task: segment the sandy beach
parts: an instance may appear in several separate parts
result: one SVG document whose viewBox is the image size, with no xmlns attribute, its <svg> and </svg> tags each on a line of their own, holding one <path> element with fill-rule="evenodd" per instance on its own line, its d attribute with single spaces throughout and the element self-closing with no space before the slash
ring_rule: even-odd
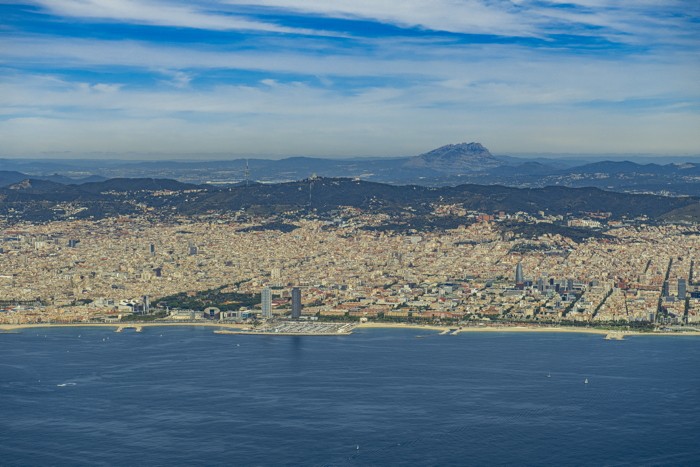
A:
<svg viewBox="0 0 700 467">
<path fill-rule="evenodd" d="M 681 335 L 686 336 L 690 335 L 695 336 L 700 336 L 700 332 L 696 331 L 680 332 L 650 332 L 628 331 L 608 330 L 601 328 L 592 328 L 541 326 L 479 326 L 469 327 L 443 326 L 424 325 L 397 323 L 368 323 L 360 323 L 356 328 L 384 328 L 425 330 L 441 332 L 453 330 L 457 330 L 459 334 L 473 332 L 499 332 L 522 333 L 574 333 L 607 335 L 613 333 L 621 334 L 625 336 L 645 335 L 677 336 Z"/>
<path fill-rule="evenodd" d="M 477 332 L 552 332 L 575 333 L 586 333 L 607 335 L 610 331 L 602 329 L 588 328 L 558 327 L 548 327 L 504 326 L 495 327 L 491 326 L 458 327 L 456 326 L 440 326 L 394 323 L 361 323 L 357 328 L 382 328 L 405 329 L 416 329 L 443 332 L 452 330 L 458 333 Z"/>
<path fill-rule="evenodd" d="M 562 327 L 548 326 L 483 326 L 465 327 L 396 323 L 378 323 L 368 322 L 357 324 L 356 329 L 404 329 L 430 331 L 441 333 L 459 334 L 464 333 L 502 332 L 515 333 L 571 333 L 607 335 L 612 333 L 624 336 L 700 336 L 700 331 L 674 332 L 649 332 L 608 330 L 601 328 Z M 251 329 L 251 325 L 244 324 L 209 322 L 166 322 L 147 322 L 145 323 L 81 323 L 51 324 L 47 323 L 27 324 L 0 324 L 0 333 L 28 329 L 70 327 L 105 327 L 117 329 L 121 328 L 128 329 L 135 328 L 181 326 L 190 326 L 207 327 L 238 331 Z"/>
<path fill-rule="evenodd" d="M 107 327 L 117 329 L 121 327 L 125 329 L 140 327 L 144 328 L 149 327 L 178 326 L 190 326 L 211 327 L 231 329 L 248 329 L 251 325 L 210 322 L 195 323 L 191 322 L 176 323 L 178 322 L 146 322 L 144 323 L 59 323 L 51 324 L 47 323 L 27 324 L 0 324 L 0 331 L 10 331 L 26 329 L 45 328 L 72 327 Z"/>
</svg>

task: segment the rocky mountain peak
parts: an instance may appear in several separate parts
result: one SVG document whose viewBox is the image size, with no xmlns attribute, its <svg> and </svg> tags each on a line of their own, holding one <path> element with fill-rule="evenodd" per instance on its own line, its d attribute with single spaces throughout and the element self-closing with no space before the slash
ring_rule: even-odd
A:
<svg viewBox="0 0 700 467">
<path fill-rule="evenodd" d="M 8 187 L 9 189 L 14 190 L 26 190 L 32 188 L 32 183 L 30 179 L 26 179 L 22 181 L 14 184 Z"/>
<path fill-rule="evenodd" d="M 446 145 L 417 156 L 412 158 L 406 163 L 406 167 L 415 168 L 425 168 L 443 172 L 451 172 L 451 173 L 479 171 L 503 165 L 483 145 L 477 142 L 471 142 Z"/>
</svg>

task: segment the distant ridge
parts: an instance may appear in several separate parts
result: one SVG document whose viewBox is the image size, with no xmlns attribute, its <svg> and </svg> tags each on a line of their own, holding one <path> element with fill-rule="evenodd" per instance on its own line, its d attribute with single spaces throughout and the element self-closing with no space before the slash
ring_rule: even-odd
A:
<svg viewBox="0 0 700 467">
<path fill-rule="evenodd" d="M 0 158 L 0 188 L 9 186 L 27 179 L 51 181 L 74 187 L 65 189 L 64 194 L 84 184 L 83 193 L 96 189 L 107 191 L 131 191 L 159 189 L 180 189 L 176 186 L 143 183 L 111 182 L 104 185 L 90 183 L 116 179 L 169 179 L 191 184 L 222 188 L 247 182 L 276 183 L 305 179 L 314 174 L 324 178 L 344 177 L 397 185 L 452 186 L 470 183 L 528 188 L 539 188 L 548 186 L 595 187 L 606 190 L 633 193 L 652 193 L 667 196 L 700 196 L 700 159 L 669 163 L 662 160 L 641 164 L 639 160 L 620 160 L 526 159 L 504 155 L 493 155 L 481 143 L 471 142 L 446 145 L 419 155 L 402 157 L 335 159 L 310 157 L 290 157 L 282 159 L 242 159 L 207 161 L 75 161 L 61 162 L 36 160 L 20 161 Z M 12 190 L 14 197 L 46 189 L 36 184 L 27 190 Z"/>
<path fill-rule="evenodd" d="M 78 185 L 86 183 L 104 181 L 108 179 L 98 175 L 92 175 L 82 178 L 71 178 L 63 175 L 55 174 L 47 176 L 30 175 L 16 171 L 4 171 L 0 170 L 0 187 L 9 186 L 23 181 L 28 179 L 48 181 L 65 185 Z"/>
<path fill-rule="evenodd" d="M 7 186 L 20 182 L 29 177 L 23 173 L 15 171 L 0 171 L 0 187 Z"/>
<path fill-rule="evenodd" d="M 34 194 L 42 193 L 42 194 L 62 191 L 65 186 L 63 184 L 51 181 L 38 179 L 23 179 L 25 180 L 7 186 L 7 189 L 19 192 L 36 193 Z"/>
<path fill-rule="evenodd" d="M 482 144 L 475 142 L 467 143 L 449 144 L 411 158 L 403 165 L 408 168 L 425 168 L 441 172 L 462 173 L 467 172 L 481 171 L 503 165 L 503 163 L 494 157 Z"/>
</svg>

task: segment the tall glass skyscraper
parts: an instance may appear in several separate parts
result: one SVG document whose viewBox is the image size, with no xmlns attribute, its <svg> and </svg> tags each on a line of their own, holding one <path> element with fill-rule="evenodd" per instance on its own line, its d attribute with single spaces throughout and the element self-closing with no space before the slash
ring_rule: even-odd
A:
<svg viewBox="0 0 700 467">
<path fill-rule="evenodd" d="M 292 290 L 292 310 L 291 317 L 294 319 L 298 319 L 301 315 L 301 311 L 302 307 L 301 302 L 301 289 L 295 286 Z"/>
<path fill-rule="evenodd" d="M 677 287 L 678 289 L 678 299 L 683 300 L 686 298 L 687 288 L 687 284 L 685 279 L 683 278 L 679 278 Z"/>
<path fill-rule="evenodd" d="M 518 262 L 516 267 L 515 274 L 515 282 L 516 284 L 520 284 L 524 283 L 524 278 L 523 274 L 522 263 Z"/>
</svg>

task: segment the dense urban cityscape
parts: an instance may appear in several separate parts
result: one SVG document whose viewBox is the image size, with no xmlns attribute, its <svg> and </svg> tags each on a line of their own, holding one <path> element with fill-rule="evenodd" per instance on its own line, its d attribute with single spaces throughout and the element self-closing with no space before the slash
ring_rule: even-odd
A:
<svg viewBox="0 0 700 467">
<path fill-rule="evenodd" d="M 547 234 L 528 239 L 496 228 L 503 221 L 536 224 L 557 221 L 545 215 L 537 217 L 520 213 L 483 213 L 462 211 L 458 206 L 435 206 L 436 215 L 449 211 L 463 217 L 465 225 L 449 230 L 414 232 L 375 231 L 366 229 L 382 221 L 382 215 L 348 208 L 329 221 L 303 215 L 285 231 L 258 229 L 270 219 L 239 218 L 201 219 L 183 217 L 167 223 L 144 217 L 121 217 L 90 221 L 68 221 L 4 225 L 0 247 L 0 324 L 102 322 L 141 320 L 258 323 L 275 317 L 328 321 L 403 322 L 472 325 L 507 325 L 512 324 L 620 326 L 651 330 L 661 327 L 690 328 L 700 320 L 700 288 L 692 276 L 700 253 L 700 233 L 695 225 L 649 225 L 642 219 L 619 222 L 606 219 L 605 214 L 570 219 L 568 224 L 605 231 L 606 235 L 575 242 L 564 236 Z"/>
</svg>

